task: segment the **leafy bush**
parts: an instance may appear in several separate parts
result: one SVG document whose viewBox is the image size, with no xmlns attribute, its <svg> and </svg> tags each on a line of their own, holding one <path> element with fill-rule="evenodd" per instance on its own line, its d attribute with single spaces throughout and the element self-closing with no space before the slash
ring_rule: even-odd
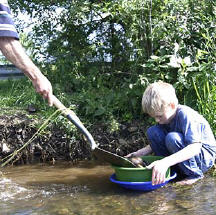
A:
<svg viewBox="0 0 216 215">
<path fill-rule="evenodd" d="M 28 1 L 19 0 L 10 2 L 16 12 L 17 6 L 34 17 L 38 17 L 32 36 L 35 46 L 33 57 L 43 57 L 44 61 L 42 62 L 43 69 L 53 84 L 54 92 L 67 107 L 71 106 L 81 118 L 93 123 L 100 120 L 115 125 L 119 121 L 130 120 L 141 117 L 141 99 L 143 91 L 148 84 L 158 80 L 166 81 L 174 85 L 180 102 L 199 110 L 208 118 L 208 114 L 203 112 L 202 105 L 206 103 L 206 93 L 212 96 L 212 101 L 214 105 L 216 51 L 215 14 L 216 2 L 212 0 L 200 0 L 199 2 L 191 0 L 159 0 L 151 1 L 147 0 L 93 1 L 51 1 L 44 0 L 42 1 L 34 0 L 28 5 Z M 216 112 L 213 104 L 211 108 L 212 113 Z M 208 80 L 210 88 L 205 88 Z M 209 119 L 213 123 L 213 115 Z"/>
</svg>

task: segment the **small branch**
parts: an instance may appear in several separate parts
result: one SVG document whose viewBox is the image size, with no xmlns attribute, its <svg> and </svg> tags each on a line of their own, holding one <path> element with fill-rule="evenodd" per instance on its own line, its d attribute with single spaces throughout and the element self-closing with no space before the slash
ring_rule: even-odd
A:
<svg viewBox="0 0 216 215">
<path fill-rule="evenodd" d="M 49 117 L 44 123 L 43 123 L 35 134 L 21 147 L 17 150 L 16 150 L 12 153 L 6 157 L 2 159 L 1 158 L 1 162 L 5 160 L 6 160 L 5 162 L 1 164 L 1 167 L 3 167 L 8 164 L 11 160 L 13 160 L 15 156 L 30 144 L 32 143 L 34 139 L 36 139 L 37 136 L 47 127 L 49 123 L 56 114 L 57 116 L 57 113 L 61 111 L 57 110 L 50 116 Z"/>
</svg>

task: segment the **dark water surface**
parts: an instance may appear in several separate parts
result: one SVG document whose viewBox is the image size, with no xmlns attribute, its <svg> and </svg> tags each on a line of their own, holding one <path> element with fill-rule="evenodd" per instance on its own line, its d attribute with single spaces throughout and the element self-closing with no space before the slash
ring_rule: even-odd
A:
<svg viewBox="0 0 216 215">
<path fill-rule="evenodd" d="M 194 215 L 216 215 L 216 178 L 207 175 L 203 180 L 191 186 L 177 186 L 172 183 L 167 184 L 166 186 L 148 193 L 127 190 L 109 181 L 109 177 L 115 171 L 108 165 L 101 165 L 94 163 L 85 161 L 74 165 L 67 163 L 62 163 L 54 166 L 41 164 L 4 168 L 0 177 L 0 215 L 104 215 L 175 215 L 183 215 L 187 214 Z"/>
</svg>

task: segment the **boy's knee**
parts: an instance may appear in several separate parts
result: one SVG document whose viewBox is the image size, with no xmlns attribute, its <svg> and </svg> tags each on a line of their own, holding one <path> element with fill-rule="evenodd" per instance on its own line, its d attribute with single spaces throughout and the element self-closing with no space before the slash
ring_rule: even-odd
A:
<svg viewBox="0 0 216 215">
<path fill-rule="evenodd" d="M 176 132 L 171 132 L 167 134 L 166 138 L 166 142 L 181 141 L 182 137 L 180 133 Z"/>
<path fill-rule="evenodd" d="M 183 142 L 183 138 L 182 140 L 183 136 L 180 133 L 176 132 L 171 132 L 167 134 L 165 141 L 166 146 L 169 152 L 173 153 L 177 151 L 178 151 L 178 150 L 181 146 Z"/>
</svg>

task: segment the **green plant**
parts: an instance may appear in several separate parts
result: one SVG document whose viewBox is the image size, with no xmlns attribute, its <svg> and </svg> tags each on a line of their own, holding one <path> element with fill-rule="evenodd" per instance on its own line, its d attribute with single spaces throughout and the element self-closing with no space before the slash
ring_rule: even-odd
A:
<svg viewBox="0 0 216 215">
<path fill-rule="evenodd" d="M 216 85 L 210 85 L 208 79 L 205 79 L 201 85 L 198 79 L 197 80 L 193 79 L 193 85 L 196 92 L 197 98 L 197 106 L 199 113 L 200 113 L 206 118 L 214 132 L 216 135 Z"/>
<path fill-rule="evenodd" d="M 33 33 L 28 35 L 30 39 L 26 45 L 32 48 L 32 40 L 34 44 L 32 56 L 36 59 L 45 59 L 41 62 L 44 74 L 52 81 L 54 92 L 67 107 L 72 106 L 81 119 L 88 124 L 98 121 L 110 122 L 111 128 L 114 121 L 128 121 L 141 116 L 141 99 L 143 91 L 148 84 L 158 80 L 166 81 L 174 85 L 180 102 L 196 108 L 197 96 L 192 81 L 206 74 L 210 81 L 209 85 L 213 85 L 216 58 L 215 53 L 215 0 L 200 0 L 199 3 L 189 0 L 165 0 L 140 0 L 98 1 L 76 0 L 72 2 L 68 0 L 62 1 L 32 0 L 30 5 L 27 0 L 18 0 L 9 2 L 15 13 L 20 10 L 26 12 L 35 18 Z M 31 101 L 41 104 L 44 115 L 50 110 L 39 96 L 33 95 L 32 87 L 30 91 L 21 92 L 16 103 L 11 98 L 11 105 L 16 104 L 21 106 Z M 16 93 L 11 91 L 13 95 L 18 95 L 19 89 Z M 200 83 L 196 82 L 198 88 Z"/>
</svg>

